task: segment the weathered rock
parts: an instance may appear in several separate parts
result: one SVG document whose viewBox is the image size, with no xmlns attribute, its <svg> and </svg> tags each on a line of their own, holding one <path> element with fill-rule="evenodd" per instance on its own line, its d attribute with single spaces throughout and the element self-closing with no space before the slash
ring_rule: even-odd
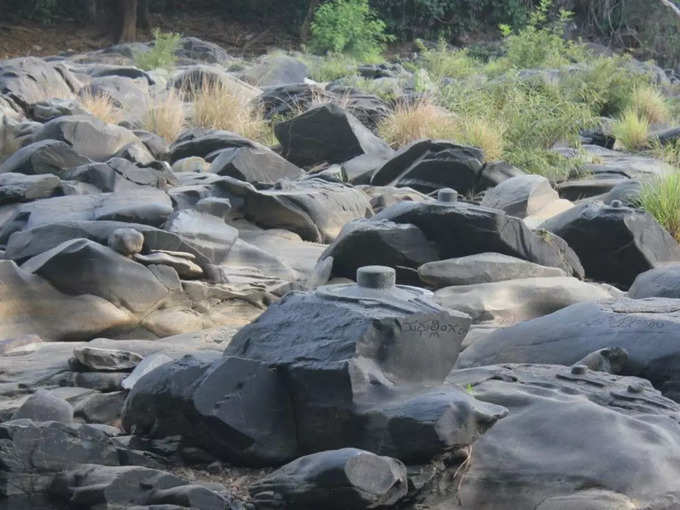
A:
<svg viewBox="0 0 680 510">
<path fill-rule="evenodd" d="M 173 163 L 181 159 L 189 157 L 199 157 L 203 158 L 216 151 L 229 148 L 246 147 L 255 147 L 255 143 L 239 135 L 226 131 L 204 130 L 191 130 L 181 135 L 170 148 L 170 161 Z"/>
<path fill-rule="evenodd" d="M 145 255 L 137 254 L 133 257 L 136 261 L 146 265 L 162 265 L 172 267 L 177 273 L 179 277 L 188 279 L 201 277 L 204 273 L 202 268 L 193 261 L 193 257 L 189 254 L 174 254 L 163 252 L 153 252 Z"/>
<path fill-rule="evenodd" d="M 71 115 L 86 115 L 87 111 L 82 107 L 78 101 L 65 99 L 51 98 L 30 105 L 29 116 L 37 122 L 44 123 L 60 116 Z"/>
<path fill-rule="evenodd" d="M 627 508 L 616 503 L 611 506 L 591 506 L 582 491 L 592 488 L 613 492 L 637 501 L 635 508 L 673 508 L 668 506 L 652 507 L 646 505 L 677 489 L 678 466 L 674 460 L 680 453 L 680 426 L 678 422 L 679 405 L 661 396 L 647 381 L 576 368 L 540 365 L 494 365 L 474 369 L 453 371 L 446 381 L 468 387 L 477 399 L 507 407 L 511 412 L 479 439 L 471 450 L 468 466 L 460 480 L 458 493 L 445 496 L 434 491 L 421 504 L 432 507 L 439 504 L 449 508 L 483 508 L 493 510 L 532 508 L 568 509 L 573 508 Z M 551 507 L 546 501 L 555 498 L 575 498 L 580 492 L 582 505 L 561 506 L 553 499 Z"/>
<path fill-rule="evenodd" d="M 62 292 L 72 295 L 89 294 L 103 298 L 116 305 L 122 305 L 134 312 L 142 312 L 147 311 L 168 295 L 168 289 L 145 267 L 95 242 L 85 239 L 73 239 L 30 259 L 22 265 L 22 270 L 42 276 Z M 75 274 L 71 269 L 75 267 L 79 268 Z"/>
<path fill-rule="evenodd" d="M 207 171 L 215 174 L 233 177 L 251 183 L 273 184 L 282 179 L 296 180 L 304 175 L 303 171 L 274 152 L 264 147 L 241 147 L 222 150 Z"/>
<path fill-rule="evenodd" d="M 92 163 L 76 167 L 64 173 L 62 178 L 89 184 L 102 192 L 135 191 L 148 186 L 160 189 L 167 189 L 170 185 L 178 183 L 176 177 L 171 171 L 168 165 L 162 162 L 146 162 L 142 164 L 136 164 L 121 157 L 115 157 L 104 163 Z"/>
<path fill-rule="evenodd" d="M 262 110 L 265 118 L 270 120 L 276 117 L 282 117 L 308 110 L 314 101 L 323 100 L 332 101 L 335 96 L 317 84 L 309 83 L 296 83 L 273 87 L 268 87 L 263 90 L 261 95 L 257 99 L 257 104 Z"/>
<path fill-rule="evenodd" d="M 56 140 L 68 143 L 79 154 L 97 161 L 106 161 L 112 157 L 128 144 L 139 141 L 132 131 L 116 125 L 108 124 L 94 117 L 88 116 L 64 116 L 55 119 L 47 123 L 34 134 L 34 141 L 49 140 Z"/>
<path fill-rule="evenodd" d="M 72 406 L 66 401 L 60 398 L 53 396 L 50 392 L 43 390 L 39 390 L 28 398 L 16 412 L 12 415 L 12 420 L 23 419 L 29 419 L 38 422 L 44 422 L 53 421 L 68 424 L 73 422 L 74 410 Z"/>
<path fill-rule="evenodd" d="M 558 276 L 558 277 L 525 278 L 469 285 L 459 285 L 442 288 L 435 293 L 435 298 L 440 305 L 466 313 L 471 316 L 474 322 L 490 321 L 496 324 L 508 325 L 546 315 L 575 303 L 610 299 L 619 293 L 595 284 L 583 282 L 573 277 Z"/>
<path fill-rule="evenodd" d="M 573 365 L 576 366 L 584 366 L 591 370 L 607 372 L 613 374 L 621 374 L 628 359 L 628 353 L 623 349 L 618 347 L 601 349 L 589 354 L 585 357 Z"/>
<path fill-rule="evenodd" d="M 624 364 L 621 374 L 647 378 L 659 389 L 672 398 L 678 399 L 677 386 L 680 378 L 675 367 L 680 351 L 674 339 L 680 325 L 680 303 L 673 299 L 655 298 L 640 300 L 621 298 L 609 302 L 575 304 L 546 316 L 517 324 L 511 327 L 498 330 L 475 342 L 462 353 L 457 362 L 458 368 L 463 368 L 500 363 L 550 363 L 568 365 L 576 363 L 594 351 L 605 348 L 622 348 L 628 353 L 628 361 Z"/>
<path fill-rule="evenodd" d="M 542 265 L 562 269 L 568 274 L 583 277 L 583 269 L 575 253 L 558 236 L 538 235 L 530 231 L 523 223 L 521 219 L 506 215 L 501 211 L 459 202 L 448 203 L 442 202 L 402 202 L 384 210 L 374 217 L 375 220 L 388 220 L 398 223 L 407 223 L 415 225 L 421 229 L 429 241 L 436 243 L 441 258 L 455 258 L 489 252 L 495 252 L 519 258 Z"/>
<path fill-rule="evenodd" d="M 30 175 L 51 174 L 62 177 L 68 169 L 91 162 L 88 158 L 83 156 L 78 153 L 68 144 L 62 141 L 52 140 L 42 140 L 25 146 L 21 148 L 0 164 L 0 174 L 9 173 L 17 173 Z"/>
<path fill-rule="evenodd" d="M 314 108 L 290 120 L 282 122 L 276 125 L 275 132 L 283 148 L 283 154 L 285 158 L 298 165 L 312 165 L 323 162 L 340 163 L 362 154 L 373 154 L 389 157 L 392 151 L 387 144 L 372 133 L 355 117 L 332 103 Z"/>
<path fill-rule="evenodd" d="M 47 97 L 73 97 L 73 91 L 80 86 L 76 79 L 62 63 L 48 62 L 36 57 L 23 57 L 3 61 L 0 65 L 0 90 L 3 94 L 7 94 L 21 104 L 28 106 Z"/>
<path fill-rule="evenodd" d="M 408 224 L 400 224 L 389 221 L 357 220 L 346 225 L 337 238 L 321 255 L 320 260 L 329 257 L 333 258 L 333 275 L 353 279 L 358 269 L 363 266 L 374 264 L 397 268 L 401 267 L 416 268 L 427 262 L 438 260 L 438 253 L 434 244 L 427 240 L 424 234 L 418 227 Z"/>
<path fill-rule="evenodd" d="M 294 457 L 297 450 L 297 443 L 293 409 L 280 374 L 257 361 L 229 357 L 212 364 L 207 360 L 186 356 L 175 362 L 166 364 L 150 372 L 137 381 L 126 401 L 123 416 L 123 426 L 136 434 L 149 434 L 153 437 L 180 435 L 186 443 L 201 445 L 213 453 L 236 462 L 252 465 L 268 465 L 287 461 Z"/>
<path fill-rule="evenodd" d="M 151 371 L 174 360 L 172 358 L 161 352 L 157 352 L 144 357 L 143 359 L 125 379 L 121 383 L 121 387 L 126 390 L 131 390 L 142 377 Z"/>
<path fill-rule="evenodd" d="M 20 351 L 31 351 L 44 341 L 39 336 L 31 334 L 0 340 L 0 355 L 11 354 Z"/>
<path fill-rule="evenodd" d="M 639 274 L 635 279 L 628 292 L 628 296 L 632 298 L 639 299 L 651 297 L 680 298 L 680 264 L 665 265 L 656 269 L 652 269 Z"/>
<path fill-rule="evenodd" d="M 177 56 L 184 58 L 210 63 L 220 64 L 224 64 L 234 59 L 223 48 L 216 44 L 193 37 L 184 37 L 180 40 L 179 47 L 176 52 Z"/>
<path fill-rule="evenodd" d="M 559 199 L 559 196 L 545 177 L 537 175 L 523 175 L 508 179 L 494 187 L 487 190 L 481 202 L 482 206 L 504 210 L 509 215 L 523 218 L 536 214 L 551 203 Z"/>
<path fill-rule="evenodd" d="M 578 255 L 585 269 L 586 276 L 593 279 L 614 284 L 623 288 L 628 288 L 638 274 L 668 262 L 680 261 L 680 245 L 657 222 L 651 215 L 643 211 L 624 207 L 607 206 L 601 203 L 584 203 L 552 218 L 541 225 L 542 228 L 563 238 Z"/>
<path fill-rule="evenodd" d="M 61 182 L 58 177 L 51 175 L 27 175 L 16 173 L 0 173 L 0 206 L 11 203 L 24 202 L 43 198 L 47 198 L 56 194 L 60 187 Z"/>
<path fill-rule="evenodd" d="M 115 425 L 120 423 L 120 419 L 123 406 L 127 393 L 120 391 L 117 392 L 95 393 L 86 397 L 78 402 L 74 409 L 74 416 L 79 419 L 87 423 Z"/>
<path fill-rule="evenodd" d="M 47 340 L 87 340 L 98 334 L 108 330 L 130 328 L 136 321 L 131 314 L 116 307 L 108 301 L 92 295 L 70 296 L 60 292 L 42 278 L 20 269 L 12 261 L 0 260 L 0 338 L 7 338 L 29 334 L 35 334 Z M 74 274 L 69 270 L 67 277 Z"/>
<path fill-rule="evenodd" d="M 300 458 L 282 467 L 251 486 L 249 490 L 258 508 L 335 509 L 365 509 L 392 506 L 407 494 L 408 488 L 406 468 L 402 462 L 396 459 L 378 456 L 372 453 L 354 448 L 345 448 L 340 450 L 320 452 Z"/>
<path fill-rule="evenodd" d="M 142 361 L 143 357 L 137 353 L 121 350 L 106 349 L 91 347 L 76 347 L 73 352 L 74 358 L 77 362 L 78 368 L 84 371 L 90 370 L 99 371 L 109 371 L 113 372 L 124 371 L 131 371 Z"/>
<path fill-rule="evenodd" d="M 168 231 L 177 235 L 196 250 L 214 263 L 218 264 L 222 262 L 238 238 L 238 230 L 226 224 L 223 219 L 193 210 L 183 210 L 175 213 L 168 220 L 164 228 Z"/>
<path fill-rule="evenodd" d="M 261 58 L 257 64 L 245 73 L 245 79 L 250 82 L 260 87 L 273 87 L 304 82 L 309 74 L 309 69 L 305 63 L 293 57 L 285 55 L 266 55 Z"/>
<path fill-rule="evenodd" d="M 133 255 L 141 252 L 144 244 L 144 235 L 140 232 L 132 228 L 120 228 L 114 230 L 108 238 L 108 246 L 113 250 L 123 255 Z"/>
<path fill-rule="evenodd" d="M 451 187 L 462 193 L 474 193 L 495 185 L 507 178 L 524 173 L 516 169 L 508 175 L 502 175 L 502 172 L 495 172 L 485 176 L 484 155 L 480 149 L 472 147 L 458 145 L 451 142 L 436 140 L 422 140 L 413 143 L 400 151 L 372 176 L 371 184 L 377 185 L 407 186 L 422 192 L 429 193 L 444 187 Z M 492 176 L 502 176 L 500 181 Z"/>
<path fill-rule="evenodd" d="M 518 258 L 496 253 L 481 253 L 476 255 L 435 261 L 426 263 L 418 268 L 418 273 L 422 281 L 436 288 L 446 287 L 456 285 L 468 285 L 526 278 L 557 277 L 566 276 L 565 271 L 556 267 L 541 266 Z"/>
</svg>

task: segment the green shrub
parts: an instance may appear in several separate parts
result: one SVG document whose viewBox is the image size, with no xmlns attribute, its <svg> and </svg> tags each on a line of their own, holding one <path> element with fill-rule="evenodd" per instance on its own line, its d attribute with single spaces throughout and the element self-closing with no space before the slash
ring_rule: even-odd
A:
<svg viewBox="0 0 680 510">
<path fill-rule="evenodd" d="M 305 59 L 310 71 L 310 78 L 318 82 L 322 82 L 333 81 L 343 77 L 355 75 L 358 65 L 354 59 L 346 55 L 332 53 L 322 57 L 311 59 Z"/>
<path fill-rule="evenodd" d="M 612 132 L 616 139 L 617 143 L 619 143 L 628 150 L 634 151 L 646 148 L 649 144 L 649 121 L 632 109 L 628 109 L 615 121 L 612 127 Z"/>
<path fill-rule="evenodd" d="M 528 24 L 518 32 L 514 32 L 510 26 L 501 24 L 500 28 L 505 38 L 506 55 L 499 60 L 508 68 L 558 68 L 583 58 L 584 50 L 582 46 L 564 38 L 566 25 L 572 17 L 572 13 L 561 9 L 558 20 L 550 22 L 549 15 L 553 0 L 540 0 L 538 7 L 531 13 Z"/>
<path fill-rule="evenodd" d="M 312 36 L 310 42 L 311 48 L 315 51 L 321 53 L 344 53 L 362 60 L 374 60 L 379 58 L 386 43 L 392 41 L 393 37 L 385 32 L 385 23 L 379 19 L 369 5 L 368 0 L 334 0 L 320 6 L 315 13 L 311 28 Z"/>
<path fill-rule="evenodd" d="M 672 235 L 680 241 L 680 172 L 675 172 L 666 176 L 656 178 L 648 182 L 643 184 L 639 201 L 639 205 L 649 213 Z"/>
<path fill-rule="evenodd" d="M 166 69 L 170 69 L 174 67 L 176 60 L 176 53 L 182 36 L 180 34 L 168 32 L 163 32 L 157 28 L 153 30 L 154 40 L 153 48 L 147 51 L 138 53 L 134 56 L 135 65 L 144 70 L 151 70 L 161 68 Z"/>
<path fill-rule="evenodd" d="M 481 62 L 469 55 L 468 49 L 457 49 L 451 50 L 443 39 L 440 40 L 436 48 L 430 49 L 426 48 L 421 41 L 415 41 L 420 50 L 420 56 L 423 68 L 437 81 L 444 77 L 455 78 L 464 78 L 481 71 L 482 67 Z"/>
</svg>

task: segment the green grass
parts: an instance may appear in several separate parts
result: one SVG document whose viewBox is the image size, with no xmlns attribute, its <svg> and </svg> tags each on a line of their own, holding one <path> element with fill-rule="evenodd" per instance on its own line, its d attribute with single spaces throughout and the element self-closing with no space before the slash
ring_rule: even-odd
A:
<svg viewBox="0 0 680 510">
<path fill-rule="evenodd" d="M 176 57 L 175 53 L 178 48 L 180 40 L 182 36 L 176 33 L 169 33 L 163 32 L 157 28 L 153 31 L 154 37 L 154 45 L 150 50 L 138 53 L 134 55 L 134 61 L 136 66 L 144 70 L 165 69 L 172 69 L 176 62 Z"/>
<path fill-rule="evenodd" d="M 647 183 L 643 184 L 640 196 L 640 206 L 654 217 L 675 239 L 680 240 L 680 171 L 678 171 L 663 177 L 659 177 Z"/>
<path fill-rule="evenodd" d="M 624 148 L 630 151 L 639 151 L 649 146 L 649 121 L 638 113 L 632 109 L 628 109 L 615 121 L 612 127 L 612 132 L 616 139 L 617 143 L 621 144 Z"/>
<path fill-rule="evenodd" d="M 314 81 L 321 82 L 327 82 L 334 81 L 341 78 L 356 75 L 358 64 L 354 58 L 341 54 L 330 54 L 324 57 L 318 57 L 311 59 L 306 59 L 306 63 L 310 70 L 310 76 Z"/>
</svg>

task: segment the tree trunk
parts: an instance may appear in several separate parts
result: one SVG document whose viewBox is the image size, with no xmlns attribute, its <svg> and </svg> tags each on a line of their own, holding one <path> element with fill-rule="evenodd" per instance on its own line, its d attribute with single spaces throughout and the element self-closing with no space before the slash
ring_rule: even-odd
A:
<svg viewBox="0 0 680 510">
<path fill-rule="evenodd" d="M 311 24 L 314 18 L 315 13 L 320 4 L 320 0 L 311 0 L 304 20 L 301 27 L 300 32 L 300 36 L 302 41 L 304 42 L 308 40 L 310 36 Z"/>
<path fill-rule="evenodd" d="M 119 34 L 117 40 L 118 43 L 131 42 L 136 39 L 137 11 L 137 0 L 118 0 L 119 16 Z"/>
<path fill-rule="evenodd" d="M 149 30 L 151 27 L 150 15 L 149 0 L 139 0 L 138 13 L 138 26 L 144 30 Z"/>
</svg>

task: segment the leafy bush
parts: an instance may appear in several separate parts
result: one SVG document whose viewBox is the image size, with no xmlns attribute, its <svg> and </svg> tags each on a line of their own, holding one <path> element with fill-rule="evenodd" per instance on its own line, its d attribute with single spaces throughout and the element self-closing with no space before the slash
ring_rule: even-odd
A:
<svg viewBox="0 0 680 510">
<path fill-rule="evenodd" d="M 632 151 L 643 149 L 649 145 L 649 121 L 632 109 L 628 109 L 615 121 L 612 127 L 612 132 L 616 139 L 617 143 L 619 143 L 625 148 Z"/>
<path fill-rule="evenodd" d="M 368 0 L 334 0 L 320 6 L 315 13 L 311 28 L 312 37 L 310 43 L 313 50 L 322 53 L 344 53 L 363 60 L 369 60 L 379 58 L 385 44 L 395 38 L 385 32 L 386 27 L 369 5 Z"/>
<path fill-rule="evenodd" d="M 680 241 L 680 172 L 675 172 L 666 176 L 658 177 L 648 182 L 643 184 L 639 201 L 639 205 L 654 217 L 673 236 Z"/>
<path fill-rule="evenodd" d="M 311 59 L 307 59 L 306 62 L 310 70 L 310 77 L 317 82 L 323 82 L 332 81 L 355 74 L 358 66 L 356 60 L 346 55 L 340 54 L 332 53 L 322 57 Z"/>
<path fill-rule="evenodd" d="M 480 62 L 469 55 L 468 49 L 449 49 L 447 43 L 441 38 L 436 48 L 430 49 L 426 48 L 421 41 L 416 41 L 416 45 L 419 47 L 423 68 L 427 70 L 434 79 L 438 81 L 445 77 L 452 78 L 464 78 L 476 73 L 480 72 L 482 66 Z"/>
<path fill-rule="evenodd" d="M 180 34 L 168 32 L 163 32 L 157 28 L 153 30 L 154 39 L 153 46 L 149 51 L 137 53 L 134 58 L 135 65 L 144 70 L 151 70 L 161 68 L 166 69 L 170 69 L 174 67 L 176 60 L 176 53 L 182 36 Z"/>
</svg>

